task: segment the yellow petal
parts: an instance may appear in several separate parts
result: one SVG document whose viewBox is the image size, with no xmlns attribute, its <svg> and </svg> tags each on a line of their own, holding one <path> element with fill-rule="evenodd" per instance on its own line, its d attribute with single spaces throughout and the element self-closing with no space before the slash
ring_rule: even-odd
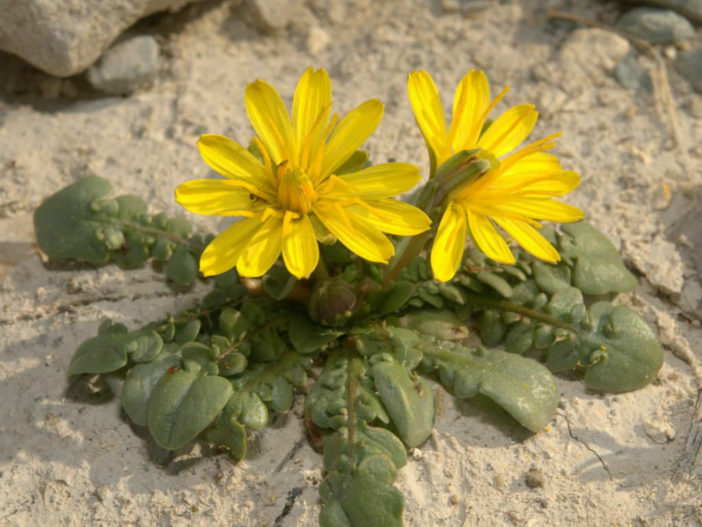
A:
<svg viewBox="0 0 702 527">
<path fill-rule="evenodd" d="M 439 92 L 431 76 L 424 70 L 412 72 L 408 78 L 408 96 L 418 125 L 430 149 L 434 151 L 439 164 L 446 156 L 448 134 L 444 112 Z"/>
<path fill-rule="evenodd" d="M 459 268 L 464 251 L 466 240 L 466 214 L 460 206 L 450 203 L 441 219 L 431 253 L 431 265 L 435 278 L 442 282 L 452 279 Z"/>
<path fill-rule="evenodd" d="M 497 186 L 504 195 L 517 194 L 524 196 L 561 196 L 570 192 L 578 186 L 580 182 L 580 177 L 576 172 L 564 170 L 554 170 L 556 171 L 534 172 L 517 174 L 507 173 L 500 177 L 500 180 Z"/>
<path fill-rule="evenodd" d="M 456 90 L 453 106 L 453 115 L 449 134 L 454 152 L 473 148 L 477 144 L 479 135 L 484 123 L 485 112 L 490 103 L 490 96 L 489 83 L 483 71 L 472 70 L 463 77 Z"/>
<path fill-rule="evenodd" d="M 282 225 L 283 219 L 275 216 L 269 216 L 261 225 L 254 235 L 250 237 L 245 247 L 242 251 L 237 261 L 237 270 L 240 276 L 249 277 L 258 277 L 263 275 L 274 264 L 281 252 L 281 241 Z"/>
<path fill-rule="evenodd" d="M 504 113 L 493 122 L 479 139 L 478 144 L 481 148 L 497 157 L 500 157 L 516 148 L 528 136 L 535 125 L 538 118 L 538 112 L 534 111 L 534 106 L 523 104 L 511 108 Z"/>
<path fill-rule="evenodd" d="M 282 239 L 282 251 L 285 264 L 289 272 L 297 278 L 308 278 L 319 262 L 319 249 L 312 223 L 306 214 L 294 219 L 295 214 L 287 211 L 283 220 Z"/>
<path fill-rule="evenodd" d="M 206 134 L 201 136 L 197 143 L 203 160 L 215 171 L 228 178 L 237 179 L 247 182 L 274 197 L 275 191 L 272 182 L 272 174 L 268 173 L 258 159 L 246 149 L 233 140 L 224 136 L 213 134 Z"/>
<path fill-rule="evenodd" d="M 341 120 L 333 131 L 325 148 L 320 180 L 332 174 L 335 169 L 339 167 L 359 148 L 378 126 L 382 118 L 383 112 L 383 104 L 376 98 L 363 103 L 350 112 Z"/>
<path fill-rule="evenodd" d="M 252 193 L 250 188 L 241 185 L 239 181 L 204 179 L 189 181 L 178 186 L 175 191 L 176 201 L 188 210 L 195 213 L 205 215 L 233 216 L 250 215 L 266 206 L 266 201 Z"/>
<path fill-rule="evenodd" d="M 210 276 L 224 273 L 235 266 L 242 251 L 248 244 L 250 240 L 262 224 L 258 219 L 253 219 L 245 218 L 235 223 L 226 229 L 221 233 L 206 247 L 201 256 L 200 261 L 200 270 L 204 276 Z"/>
<path fill-rule="evenodd" d="M 487 217 L 474 213 L 471 209 L 466 209 L 469 230 L 472 238 L 480 250 L 488 257 L 498 262 L 509 264 L 515 263 L 515 259 L 507 244 L 495 227 Z"/>
<path fill-rule="evenodd" d="M 396 196 L 414 187 L 421 178 L 418 167 L 408 163 L 395 162 L 375 165 L 356 172 L 339 176 L 340 179 L 352 185 L 357 193 L 355 195 L 362 199 L 381 199 Z"/>
<path fill-rule="evenodd" d="M 557 201 L 549 199 L 529 198 L 518 198 L 506 199 L 497 206 L 501 212 L 516 216 L 522 216 L 533 219 L 567 223 L 572 222 L 579 221 L 584 218 L 584 213 L 579 209 L 570 205 Z"/>
<path fill-rule="evenodd" d="M 324 127 L 328 122 L 331 114 L 332 94 L 331 83 L 327 72 L 323 69 L 314 70 L 311 66 L 303 74 L 297 85 L 293 100 L 292 113 L 292 121 L 295 131 L 296 144 L 300 147 L 305 139 L 310 141 L 310 149 L 314 150 L 318 146 Z M 309 137 L 314 130 L 314 137 Z"/>
<path fill-rule="evenodd" d="M 285 160 L 295 160 L 295 150 L 294 134 L 288 113 L 280 96 L 271 85 L 259 79 L 253 83 L 249 83 L 245 91 L 245 105 L 247 113 L 253 127 L 275 163 L 279 164 Z"/>
<path fill-rule="evenodd" d="M 431 221 L 427 215 L 419 209 L 406 203 L 390 199 L 367 201 L 364 206 L 354 205 L 347 208 L 349 212 L 361 217 L 370 224 L 375 226 L 383 232 L 394 235 L 411 236 L 425 231 L 431 226 Z"/>
<path fill-rule="evenodd" d="M 558 251 L 532 226 L 525 222 L 511 219 L 502 217 L 504 218 L 494 218 L 497 223 L 518 243 L 528 252 L 538 258 L 553 263 L 557 262 L 561 259 Z"/>
<path fill-rule="evenodd" d="M 346 209 L 332 204 L 321 203 L 315 207 L 315 215 L 333 235 L 350 250 L 365 259 L 371 261 L 385 263 L 394 255 L 394 247 L 387 237 L 376 227 L 367 223 L 361 216 L 354 215 Z"/>
</svg>

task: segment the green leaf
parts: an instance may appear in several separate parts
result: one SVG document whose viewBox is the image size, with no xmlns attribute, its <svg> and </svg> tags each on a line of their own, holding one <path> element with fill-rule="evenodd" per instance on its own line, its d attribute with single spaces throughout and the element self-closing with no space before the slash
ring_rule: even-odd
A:
<svg viewBox="0 0 702 527">
<path fill-rule="evenodd" d="M 421 378 L 411 379 L 406 369 L 397 362 L 380 361 L 371 366 L 371 373 L 382 402 L 396 427 L 401 438 L 408 447 L 416 447 L 425 441 L 433 430 L 434 408 L 433 393 L 428 383 Z"/>
<path fill-rule="evenodd" d="M 469 333 L 464 323 L 458 318 L 454 312 L 445 310 L 424 309 L 407 313 L 400 317 L 394 318 L 388 318 L 388 323 L 404 328 L 410 328 L 421 334 L 428 335 L 444 340 L 461 340 L 468 337 Z"/>
<path fill-rule="evenodd" d="M 617 250 L 608 238 L 602 233 L 586 222 L 580 222 L 561 226 L 562 231 L 570 235 L 571 239 L 563 239 L 560 243 L 562 256 L 574 260 L 573 285 L 580 289 L 585 295 L 602 295 L 612 292 L 624 292 L 633 290 L 637 284 L 636 279 L 625 267 Z"/>
<path fill-rule="evenodd" d="M 117 217 L 127 220 L 135 220 L 147 213 L 147 203 L 139 197 L 134 195 L 123 195 L 115 198 L 119 208 L 118 207 Z"/>
<path fill-rule="evenodd" d="M 105 373 L 118 370 L 127 364 L 127 357 L 129 344 L 131 341 L 130 335 L 118 334 L 108 334 L 110 335 L 97 336 L 84 341 L 79 347 L 73 356 L 69 365 L 68 372 L 70 376 L 85 373 Z"/>
<path fill-rule="evenodd" d="M 455 344 L 443 343 L 439 346 L 435 343 L 426 343 L 423 347 L 426 365 L 433 369 L 438 369 L 441 382 L 460 398 L 470 398 L 480 393 L 492 399 L 501 406 L 525 427 L 534 432 L 540 431 L 549 421 L 555 412 L 558 401 L 558 392 L 551 373 L 544 366 L 532 359 L 504 351 L 481 348 L 471 350 Z"/>
<path fill-rule="evenodd" d="M 176 249 L 166 265 L 165 271 L 168 278 L 178 285 L 183 286 L 190 286 L 195 280 L 197 276 L 197 263 L 192 255 L 184 245 L 180 245 Z"/>
<path fill-rule="evenodd" d="M 540 289 L 550 295 L 554 294 L 569 287 L 571 283 L 571 271 L 566 265 L 555 265 L 535 260 L 532 264 L 533 271 L 535 280 Z"/>
<path fill-rule="evenodd" d="M 93 201 L 108 194 L 112 188 L 106 180 L 93 176 L 78 181 L 47 198 L 36 210 L 34 216 L 34 227 L 40 249 L 51 259 L 73 259 L 98 264 L 107 262 L 109 253 L 105 240 L 98 237 L 98 233 L 104 224 L 91 208 Z"/>
<path fill-rule="evenodd" d="M 288 336 L 295 350 L 303 354 L 311 354 L 323 348 L 338 339 L 343 333 L 340 331 L 317 325 L 311 321 L 305 316 L 300 315 L 294 318 L 290 323 L 288 331 Z"/>
<path fill-rule="evenodd" d="M 152 362 L 139 364 L 131 368 L 127 373 L 121 394 L 121 401 L 126 413 L 135 424 L 142 426 L 147 426 L 147 411 L 148 403 L 154 388 L 160 379 L 167 374 L 169 369 L 180 366 L 180 359 L 175 355 L 164 352 Z"/>
<path fill-rule="evenodd" d="M 595 390 L 616 393 L 634 390 L 645 386 L 653 381 L 663 362 L 663 352 L 654 332 L 646 322 L 635 312 L 625 306 L 613 306 L 607 302 L 597 302 L 590 307 L 590 318 L 595 327 L 593 332 L 583 337 L 580 345 L 581 353 L 581 363 L 587 366 L 584 379 L 587 386 Z"/>
<path fill-rule="evenodd" d="M 337 500 L 332 500 L 325 503 L 320 514 L 320 526 L 325 527 L 339 527 L 343 526 L 360 527 L 400 527 L 402 523 L 402 516 L 404 504 L 404 498 L 400 491 L 394 487 L 377 481 L 373 476 L 365 474 L 358 474 L 343 476 L 332 474 L 329 478 L 339 480 L 334 486 L 334 493 L 341 497 Z"/>
<path fill-rule="evenodd" d="M 244 426 L 238 422 L 236 413 L 239 412 L 238 407 L 231 400 L 217 418 L 212 427 L 207 430 L 206 435 L 207 439 L 218 446 L 227 448 L 235 458 L 240 460 L 244 458 L 247 450 L 246 431 Z"/>
<path fill-rule="evenodd" d="M 404 307 L 407 302 L 415 293 L 415 287 L 413 283 L 405 280 L 401 280 L 390 285 L 387 289 L 381 290 L 373 294 L 370 301 L 377 309 L 380 315 L 384 315 L 395 312 Z"/>
<path fill-rule="evenodd" d="M 192 319 L 180 324 L 176 325 L 174 340 L 179 343 L 187 343 L 195 340 L 199 334 L 201 326 L 201 323 L 199 319 Z"/>
<path fill-rule="evenodd" d="M 231 384 L 225 379 L 221 377 L 204 375 L 199 372 L 180 370 L 164 376 L 157 383 L 148 404 L 147 417 L 149 430 L 158 445 L 165 449 L 172 450 L 180 448 L 191 441 L 211 423 L 226 404 L 233 392 Z"/>
<path fill-rule="evenodd" d="M 138 362 L 150 362 L 160 353 L 163 348 L 163 340 L 159 334 L 152 330 L 142 330 L 129 334 L 130 340 L 128 344 L 128 351 L 133 361 Z"/>
</svg>

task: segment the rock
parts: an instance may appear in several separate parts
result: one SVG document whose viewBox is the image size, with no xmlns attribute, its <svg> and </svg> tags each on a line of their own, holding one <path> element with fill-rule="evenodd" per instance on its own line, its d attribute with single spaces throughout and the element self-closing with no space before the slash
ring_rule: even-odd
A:
<svg viewBox="0 0 702 527">
<path fill-rule="evenodd" d="M 645 275 L 651 284 L 666 294 L 677 295 L 681 293 L 683 284 L 683 262 L 674 244 L 666 240 L 661 235 L 656 235 L 652 241 L 625 241 L 625 251 L 632 265 Z"/>
<path fill-rule="evenodd" d="M 615 77 L 622 86 L 630 90 L 637 91 L 640 89 L 644 89 L 650 93 L 652 90 L 652 81 L 649 73 L 638 61 L 635 55 L 631 54 L 626 54 L 617 64 L 614 69 L 614 73 Z"/>
<path fill-rule="evenodd" d="M 241 7 L 243 16 L 248 22 L 259 30 L 265 33 L 272 33 L 280 30 L 286 27 L 298 10 L 301 9 L 301 2 L 297 0 L 246 0 Z"/>
<path fill-rule="evenodd" d="M 675 439 L 676 433 L 671 424 L 663 420 L 645 420 L 642 424 L 645 434 L 655 443 L 660 444 L 664 444 Z"/>
<path fill-rule="evenodd" d="M 684 16 L 689 20 L 695 23 L 702 23 L 702 0 L 624 0 L 625 2 L 633 4 L 641 4 L 654 5 L 675 11 Z"/>
<path fill-rule="evenodd" d="M 683 77 L 687 79 L 696 91 L 702 93 L 702 47 L 698 47 L 683 52 L 679 54 L 674 62 L 674 67 Z"/>
<path fill-rule="evenodd" d="M 544 475 L 538 468 L 532 467 L 528 471 L 525 476 L 525 482 L 528 487 L 533 488 L 540 488 L 544 486 Z"/>
<path fill-rule="evenodd" d="M 127 28 L 139 19 L 154 12 L 166 10 L 174 11 L 191 2 L 200 0 L 133 0 L 114 2 L 98 0 L 0 0 L 0 49 L 15 54 L 44 71 L 58 77 L 65 77 L 80 73 L 97 60 L 106 48 Z"/>
<path fill-rule="evenodd" d="M 634 9 L 624 14 L 617 23 L 618 28 L 636 37 L 654 44 L 664 44 L 686 40 L 694 36 L 694 29 L 688 20 L 671 10 L 641 7 Z"/>
<path fill-rule="evenodd" d="M 331 38 L 326 31 L 317 25 L 313 25 L 309 30 L 306 42 L 307 49 L 311 55 L 316 55 L 324 49 L 330 42 Z"/>
<path fill-rule="evenodd" d="M 602 77 L 607 73 L 614 69 L 615 65 L 630 51 L 630 45 L 627 40 L 612 32 L 597 28 L 583 28 L 572 32 L 562 46 L 559 55 L 560 70 L 559 75 L 567 85 L 581 88 L 584 83 L 593 82 Z"/>
<path fill-rule="evenodd" d="M 160 60 L 158 43 L 153 37 L 144 35 L 131 38 L 120 42 L 108 49 L 95 65 L 91 66 L 87 73 L 87 80 L 95 88 L 104 92 L 116 95 L 127 95 L 140 88 L 150 85 L 155 79 L 158 73 Z"/>
</svg>

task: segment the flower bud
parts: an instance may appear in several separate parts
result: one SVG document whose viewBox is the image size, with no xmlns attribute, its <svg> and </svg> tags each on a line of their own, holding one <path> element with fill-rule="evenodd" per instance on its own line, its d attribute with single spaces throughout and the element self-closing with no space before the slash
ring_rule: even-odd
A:
<svg viewBox="0 0 702 527">
<path fill-rule="evenodd" d="M 347 318 L 351 316 L 356 306 L 357 301 L 356 294 L 353 287 L 344 280 L 340 278 L 331 278 L 320 283 L 312 291 L 308 306 L 309 314 L 312 319 L 316 322 L 325 325 L 333 326 L 343 324 Z"/>
</svg>

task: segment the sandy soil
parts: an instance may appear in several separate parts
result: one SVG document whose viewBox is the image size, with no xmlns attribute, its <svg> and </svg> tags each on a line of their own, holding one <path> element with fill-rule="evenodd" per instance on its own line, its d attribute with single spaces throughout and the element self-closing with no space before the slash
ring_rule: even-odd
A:
<svg viewBox="0 0 702 527">
<path fill-rule="evenodd" d="M 458 79 L 472 67 L 485 68 L 494 90 L 512 85 L 505 104 L 533 101 L 542 114 L 535 137 L 564 130 L 558 151 L 566 165 L 582 174 L 582 186 L 569 198 L 620 245 L 626 261 L 640 278 L 639 290 L 618 300 L 639 310 L 660 333 L 666 361 L 655 383 L 640 391 L 614 396 L 588 392 L 578 379 L 558 378 L 562 404 L 548 429 L 530 436 L 486 399 L 460 403 L 443 393 L 434 435 L 410 456 L 396 483 L 406 496 L 406 525 L 656 525 L 702 525 L 702 432 L 699 399 L 702 332 L 700 326 L 702 146 L 702 99 L 668 67 L 671 104 L 667 108 L 663 90 L 631 92 L 618 85 L 610 70 L 630 45 L 612 33 L 575 32 L 575 23 L 548 21 L 544 8 L 561 3 L 530 0 L 500 4 L 469 16 L 447 13 L 436 4 L 414 1 L 327 3 L 314 0 L 299 12 L 284 32 L 266 36 L 245 25 L 235 7 L 211 1 L 141 23 L 138 30 L 159 36 L 165 61 L 155 86 L 127 98 L 102 97 L 76 79 L 61 82 L 64 95 L 54 99 L 56 81 L 7 55 L 0 56 L 0 500 L 1 525 L 166 525 L 305 526 L 317 524 L 321 458 L 306 444 L 297 411 L 276 421 L 255 440 L 250 457 L 239 463 L 199 445 L 170 454 L 159 450 L 129 424 L 107 386 L 68 386 L 66 367 L 77 344 L 94 335 L 99 322 L 107 316 L 133 327 L 190 306 L 203 294 L 204 285 L 184 294 L 169 290 L 162 275 L 149 268 L 127 273 L 116 268 L 64 270 L 45 267 L 35 249 L 31 217 L 42 198 L 88 174 L 110 179 L 117 192 L 143 195 L 154 211 L 181 212 L 172 197 L 178 183 L 208 174 L 194 144 L 200 132 L 222 133 L 246 141 L 251 133 L 243 106 L 244 84 L 260 76 L 274 84 L 288 102 L 301 72 L 309 65 L 326 67 L 332 77 L 336 108 L 344 112 L 372 96 L 386 102 L 385 119 L 368 145 L 374 161 L 406 160 L 427 168 L 427 157 L 406 97 L 406 74 L 420 67 L 432 72 L 448 104 Z M 567 11 L 608 23 L 617 17 L 613 4 L 571 0 Z M 200 229 L 215 231 L 226 223 L 218 219 L 189 216 Z M 524 480 L 532 467 L 540 473 L 544 485 L 531 489 Z M 654 60 L 632 48 L 644 65 L 655 68 Z M 674 48 L 661 50 L 669 67 Z"/>
</svg>

